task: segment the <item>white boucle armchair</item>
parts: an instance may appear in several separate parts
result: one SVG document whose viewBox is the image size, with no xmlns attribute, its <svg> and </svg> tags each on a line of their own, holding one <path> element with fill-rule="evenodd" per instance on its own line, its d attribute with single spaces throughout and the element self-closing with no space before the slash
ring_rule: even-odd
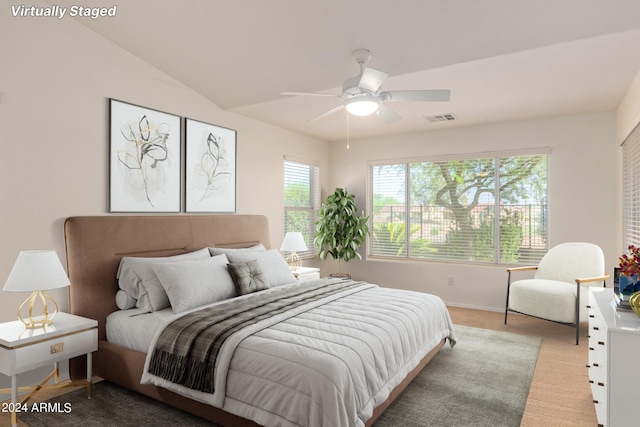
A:
<svg viewBox="0 0 640 427">
<path fill-rule="evenodd" d="M 605 280 L 609 277 L 605 272 L 605 265 L 603 251 L 596 245 L 591 243 L 571 242 L 557 245 L 548 251 L 537 266 L 508 268 L 507 294 L 505 310 L 505 325 L 507 321 L 507 316 L 510 311 L 576 327 L 576 345 L 579 345 L 579 326 L 581 321 L 587 321 L 588 286 L 606 286 Z M 534 278 L 511 282 L 511 273 L 535 270 Z"/>
</svg>

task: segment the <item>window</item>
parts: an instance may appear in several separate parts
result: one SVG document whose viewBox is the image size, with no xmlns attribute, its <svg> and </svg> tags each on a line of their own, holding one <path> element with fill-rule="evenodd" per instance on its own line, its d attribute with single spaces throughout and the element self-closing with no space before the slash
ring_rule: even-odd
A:
<svg viewBox="0 0 640 427">
<path fill-rule="evenodd" d="M 622 152 L 623 158 L 622 162 L 623 184 L 622 192 L 623 212 L 623 242 L 625 250 L 630 245 L 636 245 L 640 244 L 640 126 L 637 126 L 626 139 L 623 143 L 622 148 Z"/>
<path fill-rule="evenodd" d="M 294 231 L 302 233 L 309 250 L 298 254 L 301 257 L 314 257 L 316 252 L 313 242 L 315 227 L 316 215 L 320 205 L 319 167 L 305 162 L 285 158 L 284 167 L 284 231 Z"/>
<path fill-rule="evenodd" d="M 483 263 L 536 263 L 548 250 L 547 177 L 547 149 L 513 153 L 485 153 L 464 158 L 446 157 L 416 161 L 382 162 L 369 162 L 370 182 L 370 214 L 372 235 L 368 246 L 369 256 L 406 259 L 460 261 Z"/>
</svg>

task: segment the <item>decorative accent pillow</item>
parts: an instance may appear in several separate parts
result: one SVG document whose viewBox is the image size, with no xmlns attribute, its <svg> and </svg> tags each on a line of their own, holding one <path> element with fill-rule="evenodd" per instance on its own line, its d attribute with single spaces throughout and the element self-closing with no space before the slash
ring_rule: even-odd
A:
<svg viewBox="0 0 640 427">
<path fill-rule="evenodd" d="M 273 249 L 261 252 L 233 253 L 226 254 L 231 263 L 245 262 L 251 260 L 256 260 L 264 274 L 269 287 L 279 286 L 296 282 L 296 279 L 291 270 L 282 256 L 277 250 Z"/>
<path fill-rule="evenodd" d="M 244 263 L 231 263 L 227 265 L 228 270 L 233 280 L 236 290 L 239 295 L 243 295 L 267 289 L 269 288 L 265 276 L 256 260 L 252 260 Z"/>
<path fill-rule="evenodd" d="M 170 306 L 168 297 L 152 268 L 153 265 L 165 262 L 173 262 L 185 260 L 200 259 L 206 259 L 210 258 L 210 253 L 206 247 L 197 251 L 170 257 L 147 258 L 139 257 L 123 257 L 118 271 L 119 287 L 126 292 L 133 298 L 137 300 L 136 306 L 141 309 L 151 312 L 160 310 Z"/>
<path fill-rule="evenodd" d="M 236 248 L 214 247 L 209 247 L 210 254 L 213 256 L 223 254 L 229 255 L 230 254 L 239 253 L 258 252 L 262 252 L 267 251 L 263 244 L 258 244 L 253 246 L 244 248 Z"/>
<path fill-rule="evenodd" d="M 205 259 L 156 264 L 152 267 L 159 280 L 166 292 L 174 313 L 180 313 L 197 307 L 235 297 L 236 293 L 232 279 L 227 269 L 228 260 L 225 254 Z"/>
<path fill-rule="evenodd" d="M 130 309 L 136 307 L 137 300 L 124 291 L 125 290 L 120 289 L 116 294 L 116 304 L 119 309 L 122 310 Z"/>
</svg>

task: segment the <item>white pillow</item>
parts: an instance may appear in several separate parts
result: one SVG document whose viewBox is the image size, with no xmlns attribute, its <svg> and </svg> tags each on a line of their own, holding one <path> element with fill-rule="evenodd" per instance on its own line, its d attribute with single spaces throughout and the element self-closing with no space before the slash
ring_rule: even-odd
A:
<svg viewBox="0 0 640 427">
<path fill-rule="evenodd" d="M 124 290 L 120 289 L 116 294 L 116 304 L 119 309 L 122 310 L 130 309 L 136 307 L 137 300 L 129 295 Z"/>
<path fill-rule="evenodd" d="M 247 252 L 229 253 L 227 256 L 231 263 L 236 263 L 245 262 L 253 260 L 257 260 L 260 267 L 266 278 L 267 282 L 270 287 L 278 286 L 296 282 L 296 279 L 291 270 L 282 256 L 276 249 L 260 252 Z"/>
<path fill-rule="evenodd" d="M 224 254 L 245 253 L 250 252 L 262 252 L 267 251 L 263 244 L 258 244 L 253 246 L 244 248 L 236 248 L 214 247 L 209 247 L 209 249 L 211 256 L 219 255 Z"/>
<path fill-rule="evenodd" d="M 174 313 L 179 313 L 211 303 L 231 298 L 237 296 L 233 281 L 227 269 L 228 258 L 223 254 L 206 259 L 157 264 L 152 267 L 167 294 Z"/>
<path fill-rule="evenodd" d="M 152 266 L 161 263 L 197 259 L 207 259 L 211 257 L 207 248 L 204 248 L 197 251 L 170 257 L 147 258 L 137 257 L 126 257 L 122 258 L 118 274 L 119 282 L 119 287 L 132 297 L 137 300 L 136 306 L 141 309 L 151 312 L 160 310 L 164 308 L 169 307 L 170 303 L 166 293 L 153 271 Z"/>
</svg>

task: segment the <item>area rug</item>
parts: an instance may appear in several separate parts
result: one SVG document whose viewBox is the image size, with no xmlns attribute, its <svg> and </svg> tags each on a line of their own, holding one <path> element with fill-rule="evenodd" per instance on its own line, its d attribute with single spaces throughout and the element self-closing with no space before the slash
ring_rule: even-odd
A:
<svg viewBox="0 0 640 427">
<path fill-rule="evenodd" d="M 520 425 L 541 341 L 539 338 L 455 325 L 458 342 L 453 349 L 447 344 L 375 423 L 375 427 L 473 426 L 515 427 Z M 49 400 L 51 408 L 70 409 L 57 412 L 28 412 L 20 414 L 20 419 L 31 427 L 82 427 L 86 426 L 117 427 L 128 425 L 143 426 L 214 426 L 210 423 L 105 381 L 94 385 L 93 399 L 87 399 L 84 388 Z"/>
</svg>

